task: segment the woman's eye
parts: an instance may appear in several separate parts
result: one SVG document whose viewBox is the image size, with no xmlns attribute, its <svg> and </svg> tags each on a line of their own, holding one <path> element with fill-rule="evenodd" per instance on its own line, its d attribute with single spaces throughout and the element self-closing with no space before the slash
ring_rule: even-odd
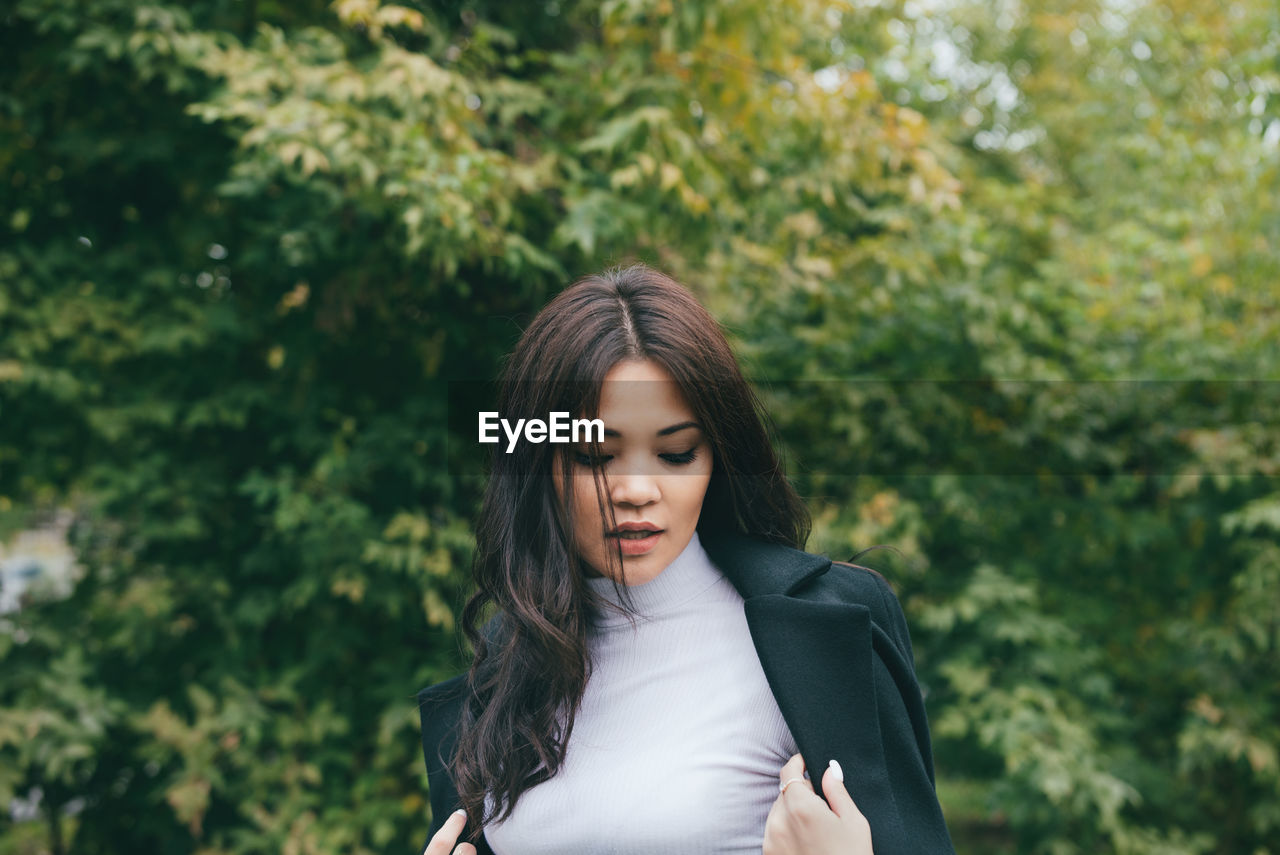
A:
<svg viewBox="0 0 1280 855">
<path fill-rule="evenodd" d="M 586 467 L 600 467 L 614 458 L 612 454 L 593 455 L 581 452 L 572 452 L 572 459 L 574 463 Z M 685 452 L 659 454 L 660 458 L 668 463 L 675 465 L 685 465 L 693 462 L 697 455 L 696 447 Z"/>
<path fill-rule="evenodd" d="M 696 447 L 685 452 L 664 454 L 660 455 L 662 459 L 670 463 L 681 465 L 691 463 L 696 457 Z"/>
</svg>

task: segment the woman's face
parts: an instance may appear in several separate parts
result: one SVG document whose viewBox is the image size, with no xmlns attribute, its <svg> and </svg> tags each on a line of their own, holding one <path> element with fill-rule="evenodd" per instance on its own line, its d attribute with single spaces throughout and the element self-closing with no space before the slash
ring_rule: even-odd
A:
<svg viewBox="0 0 1280 855">
<path fill-rule="evenodd" d="M 573 518 L 575 549 L 597 575 L 616 575 L 607 556 L 621 548 L 626 585 L 642 584 L 658 576 L 688 545 L 694 533 L 713 468 L 711 448 L 676 382 L 664 368 L 651 360 L 619 362 L 607 375 L 602 387 L 599 414 L 606 430 L 598 459 L 593 461 L 586 443 L 561 446 L 570 457 L 573 495 L 570 510 Z M 611 504 L 617 528 L 611 530 L 609 520 L 601 514 L 593 481 L 593 463 L 603 470 L 605 499 Z M 556 489 L 563 502 L 565 490 L 560 465 L 553 466 Z"/>
</svg>

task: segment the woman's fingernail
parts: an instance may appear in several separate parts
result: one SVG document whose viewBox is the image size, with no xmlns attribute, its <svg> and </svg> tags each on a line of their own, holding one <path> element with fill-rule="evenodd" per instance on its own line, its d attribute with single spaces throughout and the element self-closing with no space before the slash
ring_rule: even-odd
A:
<svg viewBox="0 0 1280 855">
<path fill-rule="evenodd" d="M 461 815 L 465 817 L 466 813 L 465 809 L 457 809 L 453 814 L 453 816 L 457 816 Z"/>
<path fill-rule="evenodd" d="M 831 759 L 829 765 L 832 770 L 837 781 L 842 782 L 844 781 L 844 777 L 842 769 L 839 763 L 835 759 Z"/>
</svg>

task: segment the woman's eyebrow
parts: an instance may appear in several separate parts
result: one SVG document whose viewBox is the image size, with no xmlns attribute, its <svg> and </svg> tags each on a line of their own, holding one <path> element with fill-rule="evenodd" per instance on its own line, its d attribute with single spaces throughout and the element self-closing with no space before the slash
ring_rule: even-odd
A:
<svg viewBox="0 0 1280 855">
<path fill-rule="evenodd" d="M 656 434 L 658 436 L 667 436 L 689 428 L 701 429 L 699 425 L 693 421 L 686 421 L 660 429 Z M 603 435 L 607 437 L 619 437 L 622 435 L 618 431 L 608 428 L 604 428 Z"/>
</svg>

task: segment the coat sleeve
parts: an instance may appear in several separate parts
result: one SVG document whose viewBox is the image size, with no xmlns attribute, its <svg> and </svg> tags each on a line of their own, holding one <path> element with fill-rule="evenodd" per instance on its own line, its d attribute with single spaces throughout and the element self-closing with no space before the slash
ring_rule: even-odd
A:
<svg viewBox="0 0 1280 855">
<path fill-rule="evenodd" d="M 435 835 L 445 820 L 458 806 L 458 798 L 448 768 L 456 738 L 455 729 L 460 708 L 461 691 L 465 686 L 465 673 L 423 690 L 417 695 L 420 717 L 422 743 L 429 785 L 429 798 L 432 810 L 432 820 L 427 839 Z"/>
<path fill-rule="evenodd" d="M 896 697 L 907 716 L 895 715 L 883 724 L 882 735 L 885 740 L 885 757 L 890 779 L 895 783 L 894 790 L 902 794 L 898 807 L 904 821 L 904 831 L 912 838 L 918 852 L 953 853 L 954 849 L 936 794 L 936 785 L 929 728 L 923 697 L 914 668 L 914 656 L 906 620 L 898 599 L 883 577 L 874 574 L 883 610 L 873 623 L 872 642 L 875 658 L 882 667 L 877 669 L 877 690 L 887 697 Z M 928 780 L 920 780 L 921 772 Z"/>
<path fill-rule="evenodd" d="M 908 700 L 913 702 L 918 699 L 919 703 L 908 703 L 908 710 L 911 715 L 911 722 L 923 763 L 931 784 L 936 786 L 929 728 L 922 695 L 915 672 L 914 655 L 907 623 L 898 598 L 885 580 L 878 573 L 875 577 L 882 604 L 884 629 L 903 658 L 903 662 L 898 670 L 901 675 L 899 681 L 901 691 L 909 694 Z"/>
<path fill-rule="evenodd" d="M 890 629 L 895 640 L 904 651 L 914 670 L 914 655 L 908 627 L 904 613 L 894 591 L 885 579 L 877 574 L 875 578 Z"/>
<path fill-rule="evenodd" d="M 871 569 L 842 562 L 832 563 L 852 572 L 838 574 L 839 584 L 828 588 L 828 595 L 842 602 L 863 604 L 870 612 L 871 671 L 862 677 L 871 681 L 884 766 L 892 805 L 887 814 L 893 818 L 882 824 L 881 835 L 891 852 L 950 853 L 954 851 L 937 796 L 930 732 L 923 697 L 915 670 L 914 653 L 907 622 L 897 596 L 883 576 Z M 875 799 L 879 792 L 863 795 Z"/>
<path fill-rule="evenodd" d="M 457 741 L 457 729 L 467 688 L 467 672 L 421 690 L 417 693 L 424 758 L 428 775 L 429 799 L 432 810 L 432 820 L 426 843 L 434 836 L 449 816 L 460 804 L 449 766 Z M 487 621 L 481 632 L 490 643 L 497 642 L 502 629 L 502 612 Z M 476 845 L 479 855 L 493 855 L 482 835 Z"/>
</svg>

